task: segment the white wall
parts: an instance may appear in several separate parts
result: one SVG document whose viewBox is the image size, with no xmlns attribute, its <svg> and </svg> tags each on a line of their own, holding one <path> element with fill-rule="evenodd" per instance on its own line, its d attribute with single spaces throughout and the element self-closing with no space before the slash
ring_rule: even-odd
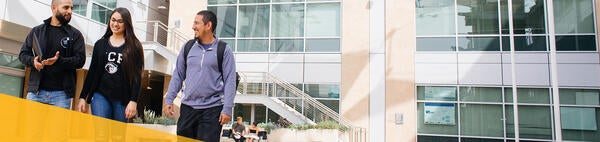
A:
<svg viewBox="0 0 600 142">
<path fill-rule="evenodd" d="M 341 58 L 340 54 L 322 53 L 236 53 L 236 63 L 238 71 L 249 72 L 269 72 L 282 79 L 291 83 L 330 84 L 336 84 L 341 82 Z"/>
</svg>

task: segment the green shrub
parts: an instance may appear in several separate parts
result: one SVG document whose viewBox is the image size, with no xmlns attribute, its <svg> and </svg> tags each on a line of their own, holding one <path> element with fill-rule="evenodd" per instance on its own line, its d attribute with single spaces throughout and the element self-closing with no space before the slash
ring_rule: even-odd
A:
<svg viewBox="0 0 600 142">
<path fill-rule="evenodd" d="M 176 123 L 173 118 L 162 116 L 157 116 L 155 112 L 150 110 L 146 110 L 145 108 L 144 112 L 143 119 L 141 117 L 137 116 L 133 119 L 134 124 L 135 123 L 154 124 L 171 125 L 175 125 Z"/>
<path fill-rule="evenodd" d="M 293 124 L 288 127 L 289 129 L 298 130 L 317 129 L 336 129 L 342 132 L 344 132 L 348 130 L 348 127 L 339 124 L 339 123 L 332 121 L 321 121 L 323 122 L 319 122 L 315 125 L 307 124 L 306 123 L 300 124 Z"/>
<path fill-rule="evenodd" d="M 267 123 L 261 123 L 257 124 L 257 127 L 259 127 L 263 129 L 268 133 L 269 133 L 273 130 L 278 128 L 278 126 L 271 122 Z"/>
</svg>

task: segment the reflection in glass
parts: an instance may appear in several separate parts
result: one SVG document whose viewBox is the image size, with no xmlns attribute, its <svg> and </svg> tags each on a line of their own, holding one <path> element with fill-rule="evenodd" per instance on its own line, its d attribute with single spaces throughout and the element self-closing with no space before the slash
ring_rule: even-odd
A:
<svg viewBox="0 0 600 142">
<path fill-rule="evenodd" d="M 600 90 L 594 89 L 562 89 L 562 87 L 559 91 L 560 99 L 560 103 L 562 104 L 577 105 L 596 105 L 596 106 L 600 105 Z"/>
<path fill-rule="evenodd" d="M 457 88 L 453 86 L 417 86 L 417 90 L 418 100 L 423 100 L 442 101 L 456 101 L 456 98 Z"/>
<path fill-rule="evenodd" d="M 86 16 L 87 6 L 88 0 L 74 0 L 72 1 L 73 5 L 72 12 L 83 16 L 85 17 Z"/>
<path fill-rule="evenodd" d="M 546 88 L 517 88 L 518 102 L 519 103 L 526 103 L 545 104 L 550 104 L 550 93 L 548 89 Z M 512 98 L 513 98 L 512 92 L 512 88 L 505 88 L 505 102 L 507 103 L 511 103 L 513 102 Z"/>
<path fill-rule="evenodd" d="M 568 107 L 561 107 L 561 115 L 563 140 L 568 141 L 596 141 L 600 140 L 600 131 L 598 130 L 600 122 L 600 108 Z M 563 110 L 567 109 L 571 111 L 564 114 Z M 583 128 L 577 128 L 581 126 Z M 593 128 L 597 128 L 594 130 Z"/>
<path fill-rule="evenodd" d="M 461 135 L 474 136 L 499 137 L 503 137 L 504 128 L 502 119 L 503 119 L 502 105 L 491 105 L 469 104 L 461 104 L 461 115 L 460 119 L 461 123 Z"/>
<path fill-rule="evenodd" d="M 235 52 L 235 48 L 236 50 L 235 45 L 235 39 L 219 39 L 221 40 L 227 43 L 227 44 L 231 49 L 231 50 Z"/>
<path fill-rule="evenodd" d="M 275 39 L 271 40 L 271 52 L 303 52 L 303 40 L 299 39 Z"/>
<path fill-rule="evenodd" d="M 416 0 L 416 28 L 417 35 L 455 35 L 455 0 Z"/>
<path fill-rule="evenodd" d="M 234 4 L 238 1 L 236 0 L 207 0 L 208 5 L 223 4 Z"/>
<path fill-rule="evenodd" d="M 518 109 L 519 117 L 519 124 L 520 138 L 541 139 L 545 139 L 552 140 L 552 118 L 549 106 L 531 106 L 519 105 Z M 512 105 L 506 105 L 506 135 L 510 138 L 514 138 L 514 122 L 513 109 Z"/>
<path fill-rule="evenodd" d="M 596 40 L 594 35 L 583 35 L 579 36 L 556 36 L 556 50 L 559 51 L 595 51 L 596 49 Z"/>
<path fill-rule="evenodd" d="M 547 51 L 546 44 L 546 37 L 544 36 L 514 36 L 514 40 L 515 50 L 518 51 Z M 502 39 L 502 43 L 503 51 L 510 51 L 510 37 L 508 36 L 503 36 Z"/>
<path fill-rule="evenodd" d="M 500 42 L 499 37 L 459 37 L 458 39 L 458 43 L 459 51 L 500 51 Z"/>
<path fill-rule="evenodd" d="M 513 18 L 514 34 L 542 34 L 546 33 L 545 26 L 545 19 L 544 0 L 513 0 Z M 503 30 L 503 34 L 508 34 L 507 28 L 509 28 L 508 19 L 503 18 L 502 26 Z M 504 7 L 507 7 L 507 3 L 501 2 L 504 11 Z"/>
<path fill-rule="evenodd" d="M 335 37 L 340 36 L 341 25 L 340 3 L 313 3 L 307 4 L 306 15 L 306 36 L 311 37 Z"/>
<path fill-rule="evenodd" d="M 215 29 L 217 38 L 218 37 L 235 37 L 236 23 L 236 14 L 237 14 L 236 10 L 236 6 L 218 6 L 220 7 L 214 6 L 209 6 L 208 9 L 209 10 L 213 12 L 217 15 L 217 24 L 218 22 L 216 29 Z"/>
<path fill-rule="evenodd" d="M 338 113 L 339 113 L 339 100 L 327 100 L 317 99 L 318 101 L 332 110 Z"/>
<path fill-rule="evenodd" d="M 311 97 L 318 98 L 339 98 L 340 89 L 338 84 L 305 84 L 304 87 L 304 92 L 311 96 Z"/>
<path fill-rule="evenodd" d="M 238 42 L 237 48 L 237 52 L 267 52 L 268 50 L 268 41 L 266 40 L 259 40 L 239 39 Z"/>
<path fill-rule="evenodd" d="M 456 42 L 454 37 L 418 37 L 416 40 L 416 50 L 419 51 L 456 51 Z"/>
<path fill-rule="evenodd" d="M 449 137 L 433 136 L 418 136 L 417 139 L 418 142 L 458 142 L 458 138 L 454 137 Z"/>
<path fill-rule="evenodd" d="M 247 5 L 249 6 L 243 5 L 245 6 L 239 6 L 239 21 L 238 25 L 239 33 L 238 37 L 268 37 L 269 19 L 269 5 Z"/>
<path fill-rule="evenodd" d="M 556 32 L 558 34 L 566 34 L 589 33 L 594 33 L 594 16 L 593 12 L 594 10 L 593 6 L 594 6 L 593 0 L 554 0 L 554 12 Z"/>
<path fill-rule="evenodd" d="M 304 36 L 303 31 L 304 33 L 304 4 L 287 4 L 285 5 L 273 5 L 272 14 L 272 22 L 271 37 L 300 37 Z"/>
<path fill-rule="evenodd" d="M 457 8 L 458 15 L 457 19 L 458 29 L 458 34 L 498 34 L 498 0 L 459 0 Z M 439 24 L 438 22 L 433 24 Z"/>
<path fill-rule="evenodd" d="M 307 39 L 306 42 L 306 52 L 339 52 L 340 50 L 340 40 L 338 39 Z"/>
<path fill-rule="evenodd" d="M 460 99 L 461 101 L 474 102 L 502 102 L 502 89 L 499 87 L 460 87 Z"/>
<path fill-rule="evenodd" d="M 108 24 L 108 19 L 110 18 L 110 14 L 113 11 L 106 8 L 100 6 L 96 4 L 93 4 L 92 7 L 92 16 L 91 14 L 92 19 L 105 24 Z"/>
<path fill-rule="evenodd" d="M 239 0 L 240 3 L 269 3 L 270 0 Z"/>
</svg>

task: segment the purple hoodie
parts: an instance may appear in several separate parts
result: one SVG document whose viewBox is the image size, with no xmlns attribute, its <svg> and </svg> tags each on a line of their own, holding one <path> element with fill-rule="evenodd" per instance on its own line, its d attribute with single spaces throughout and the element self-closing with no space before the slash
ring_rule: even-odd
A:
<svg viewBox="0 0 600 142">
<path fill-rule="evenodd" d="M 204 109 L 223 105 L 223 109 L 221 113 L 232 116 L 232 108 L 234 104 L 234 99 L 236 91 L 236 77 L 235 73 L 236 69 L 234 57 L 231 48 L 227 45 L 224 51 L 223 64 L 223 78 L 219 71 L 217 57 L 217 47 L 219 39 L 216 37 L 214 42 L 207 45 L 200 44 L 195 42 L 189 52 L 187 60 L 187 66 L 184 64 L 183 47 L 178 56 L 175 69 L 170 82 L 166 96 L 166 104 L 173 104 L 173 101 L 177 94 L 181 90 L 184 80 L 185 82 L 185 87 L 183 88 L 182 103 L 190 106 L 195 109 Z"/>
</svg>

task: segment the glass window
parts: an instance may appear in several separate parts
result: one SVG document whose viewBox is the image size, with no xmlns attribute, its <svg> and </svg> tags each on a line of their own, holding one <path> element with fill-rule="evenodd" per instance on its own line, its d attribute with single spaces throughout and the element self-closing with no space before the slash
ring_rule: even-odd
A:
<svg viewBox="0 0 600 142">
<path fill-rule="evenodd" d="M 502 89 L 498 87 L 460 87 L 460 101 L 477 102 L 502 102 Z"/>
<path fill-rule="evenodd" d="M 24 70 L 25 68 L 25 66 L 19 60 L 17 55 L 10 55 L 5 53 L 1 53 L 0 51 L 0 66 L 8 67 L 18 69 Z"/>
<path fill-rule="evenodd" d="M 586 33 L 594 33 L 594 16 L 593 12 L 594 10 L 593 6 L 594 6 L 593 0 L 554 0 L 554 12 L 556 32 L 558 34 L 563 34 Z"/>
<path fill-rule="evenodd" d="M 340 24 L 341 26 L 340 17 L 340 3 L 316 3 L 314 4 L 307 4 L 306 17 L 306 36 L 311 37 L 328 37 L 333 36 L 335 37 L 340 36 Z"/>
<path fill-rule="evenodd" d="M 268 117 L 268 122 L 274 122 L 276 124 L 281 126 L 278 122 L 280 121 L 277 121 L 281 119 L 283 120 L 284 118 L 277 114 L 277 113 L 270 109 L 268 109 L 268 115 L 267 113 Z"/>
<path fill-rule="evenodd" d="M 275 39 L 271 40 L 271 52 L 303 52 L 303 40 L 289 39 Z"/>
<path fill-rule="evenodd" d="M 545 13 L 544 4 L 543 0 L 513 0 L 513 24 L 514 28 L 513 32 L 516 34 L 542 34 L 546 33 L 545 26 Z M 501 2 L 503 12 L 502 16 L 504 16 L 507 18 L 503 18 L 502 24 L 503 34 L 509 34 L 508 29 L 509 28 L 508 19 L 507 9 L 508 7 L 506 2 Z"/>
<path fill-rule="evenodd" d="M 562 128 L 563 140 L 572 141 L 596 141 L 600 140 L 600 131 L 598 131 L 599 126 L 600 122 L 600 108 L 594 108 L 572 107 L 561 107 L 561 120 Z"/>
<path fill-rule="evenodd" d="M 116 0 L 93 0 L 96 2 L 102 5 L 112 9 L 116 8 L 117 2 Z"/>
<path fill-rule="evenodd" d="M 418 86 L 417 89 L 418 100 L 423 100 L 442 101 L 456 101 L 457 94 L 457 88 L 452 86 Z"/>
<path fill-rule="evenodd" d="M 461 104 L 461 113 L 460 122 L 461 135 L 472 136 L 500 137 L 503 137 L 504 130 L 503 123 L 503 118 L 502 105 L 491 105 L 469 104 Z"/>
<path fill-rule="evenodd" d="M 219 37 L 235 37 L 236 33 L 235 34 L 236 26 L 236 16 L 237 12 L 236 10 L 236 6 L 210 6 L 209 5 L 208 10 L 215 12 L 217 16 L 217 26 L 215 30 L 216 32 L 216 36 Z"/>
<path fill-rule="evenodd" d="M 333 84 L 305 84 L 304 87 L 304 92 L 311 96 L 311 97 L 318 98 L 339 98 L 340 90 L 339 85 Z"/>
<path fill-rule="evenodd" d="M 269 3 L 269 0 L 239 0 L 239 3 Z"/>
<path fill-rule="evenodd" d="M 504 140 L 502 139 L 491 139 L 475 138 L 461 138 L 461 142 L 504 142 Z"/>
<path fill-rule="evenodd" d="M 302 2 L 305 0 L 272 0 L 272 2 Z"/>
<path fill-rule="evenodd" d="M 88 0 L 74 0 L 72 1 L 73 5 L 72 12 L 83 16 L 86 16 L 86 13 Z"/>
<path fill-rule="evenodd" d="M 416 0 L 416 31 L 417 35 L 455 35 L 455 0 Z"/>
<path fill-rule="evenodd" d="M 519 105 L 518 109 L 519 117 L 519 124 L 520 138 L 541 139 L 552 139 L 552 117 L 551 112 L 549 106 L 533 106 Z M 513 109 L 512 105 L 506 105 L 506 135 L 510 138 L 514 138 L 514 122 Z"/>
<path fill-rule="evenodd" d="M 304 4 L 287 4 L 283 5 L 273 5 L 272 23 L 271 36 L 276 37 L 300 37 L 304 36 Z"/>
<path fill-rule="evenodd" d="M 458 7 L 457 5 L 458 18 L 457 16 L 458 32 L 460 34 L 498 34 L 498 0 L 460 0 L 457 1 Z M 440 24 L 438 23 L 431 23 L 434 24 Z"/>
<path fill-rule="evenodd" d="M 454 137 L 449 137 L 433 136 L 418 136 L 417 139 L 418 142 L 458 142 L 458 138 Z"/>
<path fill-rule="evenodd" d="M 306 52 L 340 52 L 340 43 L 339 39 L 307 39 L 306 42 Z"/>
<path fill-rule="evenodd" d="M 339 113 L 339 100 L 325 100 L 317 99 L 318 101 L 332 110 L 338 113 Z"/>
<path fill-rule="evenodd" d="M 219 39 L 227 43 L 228 47 L 229 45 L 231 49 L 233 51 L 235 51 L 236 47 L 235 49 L 235 39 Z"/>
<path fill-rule="evenodd" d="M 266 117 L 267 119 L 266 114 L 266 106 L 258 104 L 255 105 L 255 110 L 254 121 L 258 123 L 265 123 Z"/>
<path fill-rule="evenodd" d="M 595 51 L 596 49 L 596 40 L 594 35 L 584 35 L 580 36 L 556 36 L 556 50 L 559 51 Z"/>
<path fill-rule="evenodd" d="M 500 51 L 500 41 L 499 37 L 459 37 L 458 39 L 458 43 L 459 51 Z"/>
<path fill-rule="evenodd" d="M 238 27 L 239 33 L 238 37 L 268 37 L 269 19 L 269 5 L 246 5 L 244 6 L 239 6 L 240 13 L 239 14 L 239 23 Z"/>
<path fill-rule="evenodd" d="M 20 97 L 22 96 L 23 84 L 23 77 L 19 77 L 2 74 L 0 74 L 0 83 L 0 94 L 7 94 L 11 96 Z"/>
<path fill-rule="evenodd" d="M 519 103 L 526 103 L 545 104 L 550 104 L 550 93 L 548 89 L 546 88 L 517 88 L 518 102 Z M 505 98 L 506 103 L 512 103 L 512 89 L 510 88 L 505 88 Z"/>
<path fill-rule="evenodd" d="M 444 109 L 446 110 L 438 110 L 444 112 L 437 112 L 441 114 L 446 113 L 454 114 L 452 115 L 454 116 L 449 116 L 452 118 L 443 117 L 447 120 L 454 120 L 454 125 L 438 124 L 427 124 L 424 122 L 429 121 L 436 121 L 434 120 L 426 120 L 429 119 L 435 119 L 433 118 L 425 118 L 425 109 L 427 108 L 423 105 L 427 103 L 418 103 L 417 110 L 418 108 L 418 133 L 423 134 L 440 134 L 457 135 L 458 133 L 458 126 L 455 121 L 458 119 L 456 118 L 457 114 L 456 107 L 449 109 L 451 110 Z M 449 106 L 456 105 L 451 103 L 447 103 Z M 447 104 L 446 103 L 443 103 L 435 103 L 437 104 Z M 454 113 L 451 112 L 454 111 Z"/>
<path fill-rule="evenodd" d="M 514 40 L 515 50 L 518 51 L 547 51 L 546 41 L 546 37 L 544 36 L 514 36 Z M 503 51 L 510 51 L 510 37 L 508 36 L 503 36 L 502 39 L 502 45 Z"/>
<path fill-rule="evenodd" d="M 112 12 L 113 11 L 109 9 L 94 3 L 92 6 L 92 13 L 91 17 L 92 19 L 105 24 L 108 24 L 109 19 Z"/>
<path fill-rule="evenodd" d="M 562 104 L 577 105 L 600 105 L 600 100 L 599 93 L 600 95 L 600 90 L 592 89 L 560 89 L 559 93 L 560 97 L 560 103 Z"/>
<path fill-rule="evenodd" d="M 268 40 L 263 40 L 245 39 L 239 39 L 238 42 L 237 48 L 237 52 L 267 52 L 268 50 Z"/>
<path fill-rule="evenodd" d="M 416 50 L 419 51 L 456 51 L 456 41 L 454 37 L 418 37 L 416 40 Z"/>
<path fill-rule="evenodd" d="M 236 0 L 207 0 L 208 5 L 223 4 L 234 4 L 238 1 Z"/>
</svg>

